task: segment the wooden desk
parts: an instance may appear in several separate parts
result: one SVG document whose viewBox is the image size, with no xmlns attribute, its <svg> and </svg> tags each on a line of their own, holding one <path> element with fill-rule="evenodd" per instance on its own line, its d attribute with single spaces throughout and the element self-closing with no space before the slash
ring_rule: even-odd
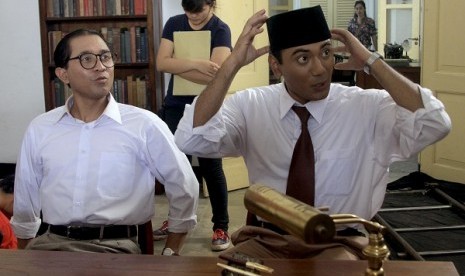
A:
<svg viewBox="0 0 465 276">
<path fill-rule="evenodd" d="M 411 64 L 407 66 L 393 66 L 393 68 L 409 79 L 416 83 L 420 84 L 420 79 L 421 67 L 417 64 Z M 357 71 L 356 74 L 356 85 L 364 89 L 371 88 L 383 89 L 381 86 L 373 76 L 367 74 L 363 71 Z"/>
<path fill-rule="evenodd" d="M 81 253 L 46 251 L 0 250 L 0 275 L 100 275 L 155 275 L 198 276 L 221 275 L 221 268 L 216 265 L 217 262 L 224 262 L 214 257 L 204 257 L 133 255 L 126 255 L 91 253 Z M 325 276 L 344 275 L 348 276 L 352 275 L 363 276 L 368 263 L 364 261 L 325 261 L 265 259 L 264 264 L 275 269 L 273 275 L 280 276 L 293 275 L 312 275 Z M 455 276 L 459 275 L 452 262 L 387 261 L 384 266 L 385 271 L 387 276 L 397 275 L 402 276 L 408 275 L 413 276 L 419 275 L 440 276 Z"/>
</svg>

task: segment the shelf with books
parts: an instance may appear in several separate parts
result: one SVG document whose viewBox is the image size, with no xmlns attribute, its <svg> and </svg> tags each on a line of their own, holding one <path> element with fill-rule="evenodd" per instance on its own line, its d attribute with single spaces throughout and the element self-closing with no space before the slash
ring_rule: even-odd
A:
<svg viewBox="0 0 465 276">
<path fill-rule="evenodd" d="M 154 21 L 153 14 L 154 0 L 49 0 L 45 1 L 39 1 L 40 15 L 43 69 L 44 75 L 44 94 L 47 111 L 63 104 L 66 98 L 70 95 L 70 91 L 56 79 L 54 72 L 53 52 L 60 39 L 68 32 L 81 28 L 93 29 L 101 32 L 117 56 L 115 67 L 115 77 L 113 94 L 118 96 L 116 100 L 151 110 L 156 112 L 156 103 L 154 35 Z M 108 5 L 115 7 L 116 3 L 118 8 L 122 5 L 128 5 L 127 11 L 121 10 L 117 13 L 114 8 L 108 10 Z M 93 13 L 79 11 L 79 5 L 89 8 L 94 6 Z M 70 9 L 69 5 L 73 5 L 74 13 Z M 103 6 L 105 12 L 100 11 Z M 64 12 L 66 8 L 68 12 Z"/>
<path fill-rule="evenodd" d="M 57 18 L 70 17 L 82 17 L 105 16 L 114 16 L 127 15 L 131 16 L 136 15 L 147 15 L 147 0 L 46 0 L 47 4 L 46 15 L 48 18 L 59 17 Z"/>
</svg>

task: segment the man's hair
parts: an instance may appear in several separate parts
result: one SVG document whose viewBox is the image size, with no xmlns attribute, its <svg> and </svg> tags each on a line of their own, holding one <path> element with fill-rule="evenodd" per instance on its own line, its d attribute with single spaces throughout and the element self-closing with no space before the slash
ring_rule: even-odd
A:
<svg viewBox="0 0 465 276">
<path fill-rule="evenodd" d="M 182 0 L 182 6 L 184 10 L 184 11 L 192 13 L 197 13 L 202 11 L 203 7 L 205 4 L 213 8 L 217 7 L 216 6 L 216 0 Z"/>
<path fill-rule="evenodd" d="M 14 181 L 15 177 L 13 174 L 7 176 L 2 179 L 0 179 L 0 190 L 8 194 L 13 194 L 14 190 Z"/>
<path fill-rule="evenodd" d="M 56 67 L 67 68 L 67 66 L 71 53 L 70 41 L 77 37 L 89 35 L 96 35 L 100 37 L 106 44 L 108 47 L 108 44 L 101 33 L 95 30 L 87 29 L 78 29 L 65 35 L 60 41 L 56 47 L 54 54 L 54 61 Z"/>
</svg>

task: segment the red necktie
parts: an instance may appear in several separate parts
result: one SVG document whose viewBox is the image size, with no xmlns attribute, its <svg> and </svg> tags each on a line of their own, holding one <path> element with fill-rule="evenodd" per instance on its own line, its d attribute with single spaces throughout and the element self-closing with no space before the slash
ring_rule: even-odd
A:
<svg viewBox="0 0 465 276">
<path fill-rule="evenodd" d="M 301 124 L 302 132 L 296 143 L 294 150 L 289 171 L 286 194 L 294 198 L 312 206 L 314 205 L 315 184 L 314 161 L 314 154 L 313 147 L 307 124 L 310 114 L 305 107 L 301 107 L 293 106 L 292 108 L 301 120 Z"/>
</svg>

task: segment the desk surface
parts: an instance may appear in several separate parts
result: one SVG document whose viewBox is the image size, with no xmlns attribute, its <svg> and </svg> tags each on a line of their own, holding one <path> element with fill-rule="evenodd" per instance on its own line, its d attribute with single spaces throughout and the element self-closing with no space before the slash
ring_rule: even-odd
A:
<svg viewBox="0 0 465 276">
<path fill-rule="evenodd" d="M 421 68 L 418 63 L 412 63 L 406 66 L 391 66 L 396 70 L 407 78 L 416 83 L 420 85 L 421 77 Z M 368 75 L 362 71 L 358 71 L 356 74 L 356 85 L 362 88 L 367 89 L 369 88 L 384 89 L 372 75 Z"/>
<path fill-rule="evenodd" d="M 103 254 L 99 253 L 81 253 L 46 251 L 4 250 L 0 250 L 0 275 L 123 275 L 161 275 L 165 276 L 172 275 L 185 275 L 196 276 L 221 275 L 221 268 L 216 265 L 217 262 L 224 262 L 214 257 L 204 257 L 136 255 Z M 288 275 L 344 275 L 348 276 L 353 275 L 362 276 L 367 266 L 367 261 L 325 261 L 265 259 L 264 264 L 275 269 L 273 275 L 283 276 Z M 386 276 L 400 275 L 404 276 L 427 275 L 432 276 L 459 275 L 453 264 L 449 262 L 387 261 L 384 266 Z M 261 275 L 271 275 L 263 273 Z"/>
</svg>

